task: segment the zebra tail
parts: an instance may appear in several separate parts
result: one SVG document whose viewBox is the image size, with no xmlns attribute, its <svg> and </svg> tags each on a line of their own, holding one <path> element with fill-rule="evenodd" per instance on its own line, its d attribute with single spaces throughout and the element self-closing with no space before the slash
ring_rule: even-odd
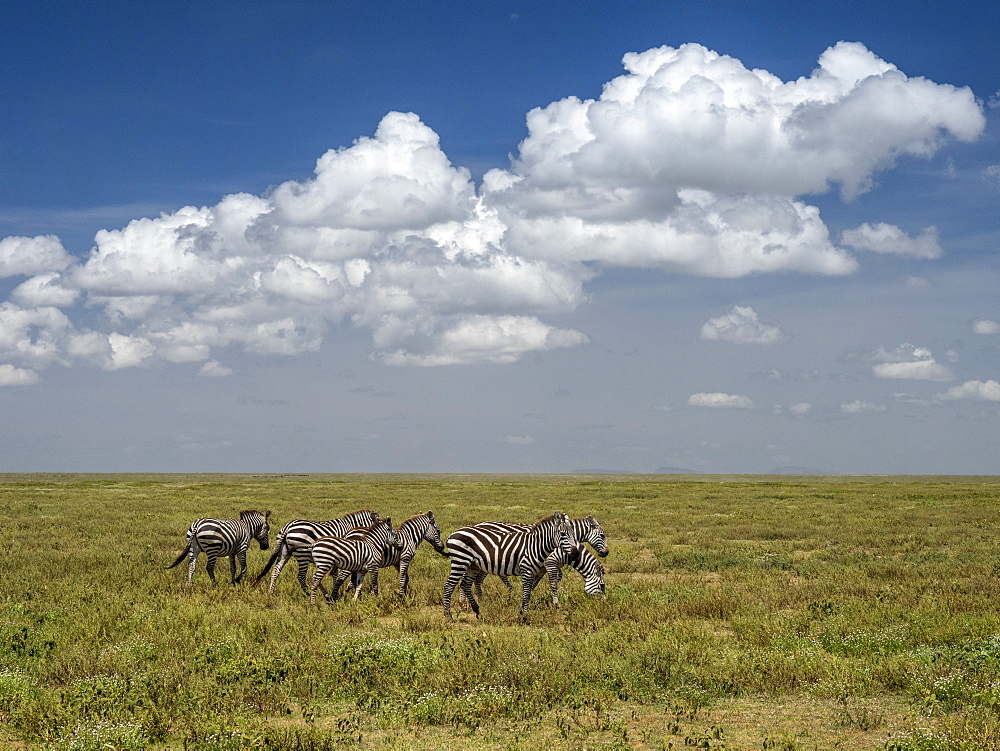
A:
<svg viewBox="0 0 1000 751">
<path fill-rule="evenodd" d="M 251 581 L 251 586 L 257 586 L 271 569 L 279 556 L 284 546 L 275 546 L 275 549 L 259 575 Z"/>
<path fill-rule="evenodd" d="M 189 554 L 191 550 L 190 543 L 184 548 L 184 550 L 174 562 L 170 566 L 164 567 L 167 569 L 171 569 L 175 567 L 181 563 Z"/>
</svg>

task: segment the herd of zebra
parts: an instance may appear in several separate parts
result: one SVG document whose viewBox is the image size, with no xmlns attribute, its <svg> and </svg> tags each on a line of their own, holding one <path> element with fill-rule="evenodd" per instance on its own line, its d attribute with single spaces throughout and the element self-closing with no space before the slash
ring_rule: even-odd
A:
<svg viewBox="0 0 1000 751">
<path fill-rule="evenodd" d="M 359 597 L 364 576 L 369 575 L 371 592 L 378 594 L 378 570 L 392 566 L 399 572 L 399 597 L 406 597 L 409 585 L 408 569 L 419 545 L 424 541 L 450 560 L 451 570 L 444 586 L 444 614 L 451 619 L 451 598 L 457 585 L 478 618 L 483 580 L 490 574 L 498 575 L 511 590 L 507 576 L 521 576 L 522 588 L 521 616 L 526 616 L 530 595 L 544 574 L 548 576 L 553 604 L 558 604 L 558 586 L 564 566 L 569 565 L 581 574 L 587 595 L 605 594 L 604 567 L 584 543 L 588 543 L 601 558 L 609 553 L 604 531 L 593 515 L 575 520 L 558 511 L 532 524 L 485 522 L 457 529 L 442 543 L 441 530 L 431 511 L 412 516 L 394 529 L 390 517 L 380 517 L 377 511 L 359 510 L 329 521 L 291 520 L 276 534 L 274 551 L 253 584 L 257 585 L 270 573 L 269 593 L 273 594 L 278 575 L 291 559 L 296 560 L 299 585 L 315 606 L 317 588 L 329 602 L 337 599 L 344 583 L 351 577 L 355 600 Z M 186 548 L 168 568 L 173 568 L 188 558 L 188 585 L 192 580 L 199 553 L 206 553 L 208 574 L 214 583 L 217 558 L 229 557 L 233 585 L 239 582 L 247 572 L 247 550 L 254 539 L 263 551 L 269 548 L 271 511 L 243 511 L 238 519 L 197 518 L 186 531 Z M 329 595 L 322 584 L 328 574 L 336 580 Z M 309 564 L 316 566 L 311 581 L 307 583 Z"/>
</svg>

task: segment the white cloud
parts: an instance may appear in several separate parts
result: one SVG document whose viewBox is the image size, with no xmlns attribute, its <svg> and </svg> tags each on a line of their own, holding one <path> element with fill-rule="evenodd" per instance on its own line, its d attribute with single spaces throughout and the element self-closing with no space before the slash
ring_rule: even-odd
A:
<svg viewBox="0 0 1000 751">
<path fill-rule="evenodd" d="M 779 327 L 761 323 L 756 312 L 750 307 L 735 306 L 728 314 L 710 319 L 702 326 L 700 335 L 703 340 L 715 340 L 726 341 L 742 344 L 772 344 L 780 342 L 785 338 Z"/>
<path fill-rule="evenodd" d="M 987 335 L 1000 333 L 1000 322 L 989 320 L 976 320 L 973 325 L 973 329 L 974 333 Z"/>
<path fill-rule="evenodd" d="M 204 364 L 199 370 L 199 375 L 209 377 L 223 377 L 231 375 L 233 370 L 219 363 L 218 361 L 213 360 Z"/>
<path fill-rule="evenodd" d="M 9 364 L 0 364 L 0 387 L 8 386 L 29 385 L 33 385 L 39 383 L 39 376 L 34 370 L 18 368 Z"/>
<path fill-rule="evenodd" d="M 532 317 L 475 315 L 462 318 L 441 332 L 429 332 L 430 353 L 422 354 L 401 350 L 388 351 L 382 356 L 387 364 L 432 366 L 439 365 L 466 364 L 483 361 L 502 363 L 514 362 L 526 352 L 576 346 L 587 342 L 587 337 L 579 332 L 551 327 Z M 388 337 L 398 335 L 398 330 L 384 333 Z"/>
<path fill-rule="evenodd" d="M 925 228 L 918 236 L 912 237 L 895 225 L 880 223 L 871 224 L 865 223 L 855 229 L 843 231 L 841 238 L 842 243 L 860 250 L 866 250 L 884 254 L 892 254 L 924 259 L 935 259 L 941 257 L 942 252 L 936 227 Z"/>
<path fill-rule="evenodd" d="M 753 401 L 745 396 L 715 392 L 713 393 L 697 393 L 690 396 L 687 402 L 690 406 L 724 409 L 752 409 L 754 405 Z"/>
<path fill-rule="evenodd" d="M 790 413 L 794 415 L 799 416 L 807 414 L 811 411 L 812 407 L 810 403 L 803 402 L 791 405 L 789 408 Z"/>
<path fill-rule="evenodd" d="M 21 275 L 29 275 L 62 270 L 71 264 L 72 258 L 65 250 L 57 237 L 49 235 L 30 238 L 13 236 L 0 240 L 0 278 Z"/>
<path fill-rule="evenodd" d="M 58 272 L 40 274 L 29 279 L 16 287 L 11 294 L 11 300 L 24 308 L 53 307 L 61 308 L 73 306 L 81 294 L 78 290 L 63 286 L 61 276 Z"/>
<path fill-rule="evenodd" d="M 873 373 L 876 377 L 885 378 L 942 381 L 954 380 L 955 376 L 948 367 L 937 362 L 933 357 L 929 349 L 919 347 L 909 344 L 903 344 L 890 352 L 881 347 L 875 357 L 882 361 L 873 367 Z"/>
<path fill-rule="evenodd" d="M 885 406 L 861 400 L 856 400 L 852 402 L 840 404 L 840 411 L 846 414 L 873 414 L 887 410 Z"/>
<path fill-rule="evenodd" d="M 950 400 L 966 399 L 992 401 L 1000 401 L 1000 382 L 993 380 L 986 381 L 969 381 L 959 386 L 952 387 L 945 393 L 940 395 L 940 398 Z"/>
<path fill-rule="evenodd" d="M 983 169 L 982 172 L 983 176 L 988 179 L 1000 181 L 1000 163 L 995 165 L 991 165 Z"/>
<path fill-rule="evenodd" d="M 532 352 L 582 345 L 588 337 L 541 319 L 572 311 L 586 300 L 584 286 L 604 265 L 664 269 L 672 272 L 722 277 L 785 271 L 832 275 L 852 274 L 859 266 L 853 256 L 833 243 L 818 210 L 797 197 L 838 186 L 847 198 L 862 192 L 901 155 L 931 156 L 947 138 L 974 140 L 984 128 L 982 112 L 970 91 L 907 76 L 858 44 L 841 43 L 825 51 L 811 75 L 787 82 L 695 44 L 625 55 L 625 74 L 606 84 L 598 100 L 567 98 L 528 113 L 528 132 L 510 169 L 489 171 L 478 193 L 468 169 L 450 163 L 435 132 L 412 113 L 390 112 L 373 134 L 321 155 L 310 179 L 283 183 L 263 196 L 235 193 L 210 206 L 190 207 L 97 232 L 90 254 L 76 262 L 54 236 L 0 239 L 0 276 L 25 276 L 1 311 L 0 359 L 33 369 L 83 363 L 115 370 L 158 362 L 206 363 L 203 373 L 214 372 L 214 350 L 233 346 L 252 353 L 292 355 L 317 351 L 330 331 L 345 324 L 370 329 L 375 357 L 388 364 L 431 365 L 513 362 Z M 707 337 L 765 344 L 781 337 L 778 328 L 760 323 L 751 308 L 735 308 L 728 321 L 710 320 Z M 81 324 L 80 306 L 99 309 L 104 318 L 92 330 Z M 909 255 L 932 244 L 926 236 L 901 239 Z"/>
</svg>

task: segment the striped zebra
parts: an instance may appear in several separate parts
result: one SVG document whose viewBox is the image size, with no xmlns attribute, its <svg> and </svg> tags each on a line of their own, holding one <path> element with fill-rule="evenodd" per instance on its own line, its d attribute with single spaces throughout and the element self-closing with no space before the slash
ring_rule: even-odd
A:
<svg viewBox="0 0 1000 751">
<path fill-rule="evenodd" d="M 410 517 L 400 525 L 398 531 L 400 547 L 388 549 L 389 557 L 384 562 L 382 567 L 393 566 L 397 569 L 399 576 L 399 597 L 405 597 L 408 591 L 409 576 L 408 569 L 418 547 L 425 539 L 439 553 L 443 553 L 444 545 L 441 539 L 441 530 L 431 511 Z"/>
<path fill-rule="evenodd" d="M 609 551 L 604 530 L 594 516 L 590 515 L 584 518 L 570 520 L 576 540 L 580 543 L 588 543 L 593 546 L 598 555 L 603 558 L 607 556 Z M 483 527 L 488 527 L 501 531 L 524 531 L 531 525 L 519 523 L 491 522 L 483 522 L 476 526 Z M 482 597 L 482 584 L 486 577 L 485 572 L 481 572 L 473 577 L 478 599 Z M 500 578 L 509 591 L 513 588 L 506 576 L 501 574 Z"/>
<path fill-rule="evenodd" d="M 397 530 L 399 538 L 399 547 L 384 548 L 385 556 L 380 564 L 380 568 L 396 567 L 400 583 L 399 596 L 405 598 L 408 588 L 408 569 L 417 548 L 424 540 L 428 541 L 438 553 L 444 554 L 444 546 L 441 540 L 440 529 L 431 511 L 413 516 L 402 523 Z M 366 529 L 356 529 L 344 536 L 347 539 L 361 539 Z M 363 574 L 355 571 L 351 586 L 358 587 Z M 330 571 L 331 575 L 336 575 L 337 571 Z"/>
<path fill-rule="evenodd" d="M 584 592 L 590 596 L 605 595 L 606 589 L 604 576 L 605 568 L 586 546 L 581 543 L 569 554 L 558 548 L 545 559 L 544 568 L 548 575 L 553 605 L 558 605 L 558 585 L 562 577 L 562 568 L 568 565 L 577 571 L 584 579 Z M 484 571 L 478 571 L 466 576 L 471 579 L 477 598 L 482 599 L 482 585 L 487 575 Z M 507 585 L 508 589 L 512 589 L 506 577 L 500 577 Z M 536 572 L 539 581 L 543 572 Z M 532 587 L 538 585 L 536 580 Z"/>
<path fill-rule="evenodd" d="M 345 580 L 353 573 L 360 573 L 353 599 L 358 600 L 364 575 L 370 575 L 372 594 L 378 594 L 378 573 L 380 565 L 390 554 L 387 549 L 400 546 L 398 533 L 392 528 L 391 518 L 386 517 L 365 528 L 352 531 L 353 538 L 330 536 L 318 538 L 310 548 L 310 556 L 316 566 L 310 589 L 310 604 L 315 605 L 317 587 L 325 593 L 321 583 L 325 576 L 337 570 L 335 583 L 328 600 L 333 602 L 338 598 L 340 588 Z"/>
<path fill-rule="evenodd" d="M 296 559 L 298 570 L 298 581 L 303 592 L 308 595 L 307 573 L 310 560 L 309 548 L 317 539 L 327 536 L 344 536 L 354 529 L 368 526 L 378 521 L 379 513 L 372 510 L 359 510 L 347 514 L 340 518 L 326 521 L 294 520 L 287 523 L 277 533 L 274 552 L 259 575 L 252 582 L 255 587 L 271 571 L 268 593 L 273 595 L 278 576 L 291 558 Z"/>
<path fill-rule="evenodd" d="M 578 544 L 573 552 L 568 554 L 558 549 L 547 557 L 545 563 L 545 568 L 548 575 L 553 605 L 558 605 L 558 584 L 562 577 L 562 568 L 567 565 L 572 566 L 584 579 L 584 591 L 588 596 L 606 595 L 606 588 L 604 576 L 605 568 L 584 544 Z"/>
<path fill-rule="evenodd" d="M 470 570 L 502 575 L 520 575 L 522 579 L 521 616 L 526 618 L 530 595 L 539 578 L 534 575 L 543 570 L 545 560 L 552 551 L 559 548 L 570 554 L 577 543 L 568 516 L 562 512 L 556 512 L 532 525 L 526 530 L 510 531 L 498 530 L 489 524 L 464 527 L 452 533 L 447 539 L 447 548 L 452 568 L 444 587 L 444 615 L 451 620 L 451 599 L 455 588 L 461 581 L 462 591 L 478 618 L 479 606 L 472 592 L 472 579 L 465 576 Z"/>
<path fill-rule="evenodd" d="M 191 584 L 198 554 L 205 551 L 207 558 L 207 572 L 212 582 L 216 581 L 214 572 L 217 559 L 222 556 L 229 556 L 233 584 L 238 583 L 247 570 L 246 554 L 251 541 L 256 539 L 262 551 L 269 547 L 269 511 L 246 510 L 241 512 L 239 519 L 223 519 L 199 518 L 191 524 L 186 534 L 186 548 L 168 569 L 178 565 L 189 556 L 188 584 Z M 240 571 L 237 576 L 236 568 L 237 558 L 240 564 Z"/>
</svg>

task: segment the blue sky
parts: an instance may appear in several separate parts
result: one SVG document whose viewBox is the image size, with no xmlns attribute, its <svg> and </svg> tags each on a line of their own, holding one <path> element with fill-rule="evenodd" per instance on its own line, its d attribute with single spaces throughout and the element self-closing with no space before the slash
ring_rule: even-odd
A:
<svg viewBox="0 0 1000 751">
<path fill-rule="evenodd" d="M 954 8 L 935 3 L 410 2 L 350 3 L 14 3 L 4 12 L 0 81 L 0 471 L 246 471 L 565 472 L 585 470 L 752 473 L 803 467 L 831 473 L 1000 474 L 1000 273 L 999 18 L 990 3 Z"/>
</svg>

